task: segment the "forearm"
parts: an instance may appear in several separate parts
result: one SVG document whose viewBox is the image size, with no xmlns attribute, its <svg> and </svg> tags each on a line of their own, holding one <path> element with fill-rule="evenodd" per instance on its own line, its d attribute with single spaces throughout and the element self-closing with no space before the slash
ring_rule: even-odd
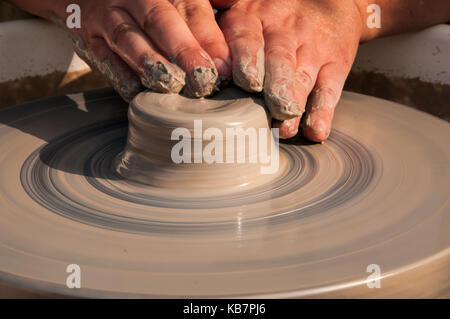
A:
<svg viewBox="0 0 450 319">
<path fill-rule="evenodd" d="M 448 0 L 393 0 L 355 0 L 360 8 L 363 19 L 363 27 L 361 41 L 367 41 L 375 38 L 406 32 L 419 30 L 435 24 L 450 22 L 450 1 Z M 366 22 L 371 13 L 367 11 L 367 7 L 372 4 L 376 4 L 380 6 L 381 12 L 381 28 L 370 28 Z"/>
</svg>

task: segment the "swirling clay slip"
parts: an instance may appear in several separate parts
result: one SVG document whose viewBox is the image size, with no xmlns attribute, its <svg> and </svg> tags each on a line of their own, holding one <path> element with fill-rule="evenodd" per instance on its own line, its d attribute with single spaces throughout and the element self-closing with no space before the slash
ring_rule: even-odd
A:
<svg viewBox="0 0 450 319">
<path fill-rule="evenodd" d="M 425 297 L 433 296 L 448 297 L 449 286 L 450 252 L 450 123 L 395 103 L 345 91 L 336 110 L 334 126 L 329 138 L 323 145 L 307 143 L 300 137 L 280 143 L 280 166 L 276 174 L 262 176 L 259 165 L 190 163 L 175 164 L 168 158 L 176 140 L 171 140 L 172 129 L 182 127 L 192 133 L 194 120 L 202 120 L 203 132 L 208 128 L 225 129 L 230 126 L 245 128 L 267 128 L 267 114 L 257 97 L 231 89 L 222 92 L 211 99 L 191 100 L 184 97 L 142 93 L 129 107 L 111 90 L 102 90 L 43 100 L 0 111 L 0 280 L 11 286 L 24 287 L 45 293 L 89 297 Z M 75 263 L 81 268 L 81 289 L 68 289 L 66 267 Z M 369 288 L 367 284 L 372 265 L 379 266 L 381 289 Z"/>
</svg>

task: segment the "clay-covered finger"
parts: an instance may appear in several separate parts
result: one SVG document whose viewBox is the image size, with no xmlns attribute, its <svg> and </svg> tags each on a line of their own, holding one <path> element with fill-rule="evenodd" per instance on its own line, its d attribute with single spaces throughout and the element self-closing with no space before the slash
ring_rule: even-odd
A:
<svg viewBox="0 0 450 319">
<path fill-rule="evenodd" d="M 282 121 L 274 119 L 272 121 L 272 127 L 274 128 L 278 128 L 279 130 L 279 138 L 282 139 L 286 139 L 291 138 L 297 135 L 299 126 L 300 118 L 301 117 L 296 117 L 294 118 Z"/>
<path fill-rule="evenodd" d="M 118 8 L 110 11 L 106 17 L 107 21 L 102 25 L 109 26 L 103 29 L 102 33 L 111 49 L 113 50 L 140 76 L 142 84 L 146 87 L 154 91 L 164 93 L 177 93 L 181 91 L 185 84 L 185 73 L 177 66 L 171 63 L 162 55 L 158 51 L 148 38 L 142 31 L 127 12 Z"/>
<path fill-rule="evenodd" d="M 264 31 L 265 47 L 265 70 L 264 93 L 265 102 L 271 113 L 272 117 L 278 120 L 285 120 L 297 117 L 301 117 L 304 111 L 304 97 L 299 98 L 296 88 L 296 54 L 298 46 L 294 36 L 288 33 Z"/>
<path fill-rule="evenodd" d="M 215 65 L 221 81 L 229 82 L 231 79 L 231 55 L 223 34 L 218 25 L 215 19 L 214 13 L 210 3 L 208 0 L 170 0 L 175 7 L 186 22 L 189 28 L 203 49 L 209 54 Z"/>
<path fill-rule="evenodd" d="M 100 37 L 95 37 L 90 40 L 89 51 L 84 44 L 84 42 L 79 39 L 74 39 L 75 46 L 74 47 L 78 55 L 82 58 L 92 67 L 100 71 L 107 79 L 113 87 L 125 101 L 129 102 L 140 92 L 144 89 L 141 84 L 139 78 L 121 58 L 110 49 L 104 39 Z"/>
<path fill-rule="evenodd" d="M 232 73 L 234 83 L 243 89 L 249 92 L 261 92 L 263 88 L 264 76 L 264 45 L 263 30 L 260 19 L 255 16 L 234 8 L 233 10 L 227 11 L 223 14 L 219 20 L 219 24 L 231 51 L 232 59 Z"/>
<path fill-rule="evenodd" d="M 178 66 L 186 72 L 186 83 L 184 92 L 188 95 L 195 97 L 200 97 L 207 96 L 214 92 L 218 84 L 218 73 L 213 61 L 208 54 L 200 45 L 193 35 L 186 23 L 177 10 L 168 0 L 137 0 L 129 3 L 131 4 L 127 8 L 138 23 L 141 28 L 151 40 L 158 48 L 170 61 L 174 61 Z"/>
<path fill-rule="evenodd" d="M 314 55 L 315 50 L 303 44 L 301 47 L 297 49 L 296 56 L 295 89 L 295 98 L 299 105 L 301 110 L 304 110 L 310 93 L 314 86 L 319 68 L 318 59 Z M 294 118 L 282 121 L 274 120 L 275 125 L 279 128 L 280 138 L 285 139 L 294 137 L 298 132 L 299 123 L 301 118 L 299 116 Z"/>
<path fill-rule="evenodd" d="M 346 77 L 348 73 L 348 68 L 335 63 L 329 63 L 322 67 L 319 72 L 315 86 L 309 98 L 306 110 L 305 118 L 302 127 L 303 135 L 310 140 L 317 142 L 322 142 L 326 140 L 330 134 L 335 108 L 340 98 Z"/>
</svg>

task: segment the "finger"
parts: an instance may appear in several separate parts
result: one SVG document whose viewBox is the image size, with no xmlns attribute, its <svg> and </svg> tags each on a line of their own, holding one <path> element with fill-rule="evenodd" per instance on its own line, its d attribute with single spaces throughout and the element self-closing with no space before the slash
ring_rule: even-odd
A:
<svg viewBox="0 0 450 319">
<path fill-rule="evenodd" d="M 154 91 L 165 93 L 179 93 L 185 84 L 185 73 L 178 66 L 174 65 L 161 55 L 148 38 L 140 29 L 128 13 L 121 9 L 117 8 L 110 11 L 104 24 L 105 28 L 100 31 L 105 38 L 110 48 L 116 52 L 140 77 L 143 85 Z"/>
<path fill-rule="evenodd" d="M 319 72 L 315 86 L 308 101 L 305 118 L 302 129 L 305 137 L 316 142 L 322 142 L 326 140 L 330 133 L 331 129 L 331 125 L 335 108 L 341 95 L 345 80 L 349 71 L 348 68 L 335 63 L 329 63 L 322 67 Z"/>
<path fill-rule="evenodd" d="M 250 92 L 259 92 L 263 90 L 264 72 L 264 41 L 262 27 L 260 20 L 256 16 L 251 15 L 239 10 L 230 9 L 223 14 L 219 21 L 219 24 L 231 51 L 232 59 L 232 73 L 234 83 L 243 89 Z"/>
<path fill-rule="evenodd" d="M 274 119 L 272 122 L 272 127 L 280 129 L 279 130 L 279 138 L 284 139 L 286 139 L 294 137 L 298 133 L 298 129 L 300 120 L 300 117 L 296 117 L 288 120 L 281 121 Z"/>
<path fill-rule="evenodd" d="M 316 81 L 317 75 L 319 68 L 318 60 L 314 55 L 315 50 L 309 46 L 303 45 L 297 49 L 296 56 L 295 91 L 295 99 L 299 105 L 301 111 L 304 111 L 308 96 L 313 88 Z M 282 121 L 277 121 L 275 122 L 280 131 L 279 137 L 284 139 L 294 137 L 298 132 L 298 126 L 300 121 L 300 117 L 295 117 L 295 118 Z"/>
<path fill-rule="evenodd" d="M 216 22 L 213 10 L 208 0 L 192 0 L 188 1 L 184 0 L 170 0 L 180 14 L 186 22 L 189 28 L 200 45 L 209 55 L 212 59 L 218 71 L 220 79 L 227 82 L 231 80 L 231 55 L 223 34 Z"/>
<path fill-rule="evenodd" d="M 93 37 L 89 43 L 89 52 L 80 39 L 74 41 L 75 43 L 75 50 L 79 56 L 83 59 L 92 67 L 100 71 L 107 79 L 113 87 L 125 101 L 130 102 L 143 88 L 138 77 L 108 46 L 104 39 L 100 37 Z"/>
<path fill-rule="evenodd" d="M 278 120 L 285 120 L 302 116 L 304 109 L 304 104 L 296 90 L 296 52 L 298 47 L 295 36 L 287 33 L 264 31 L 265 47 L 265 71 L 264 94 L 266 105 L 269 109 L 272 116 Z"/>
<path fill-rule="evenodd" d="M 205 50 L 202 49 L 184 21 L 173 5 L 169 2 L 165 0 L 136 0 L 129 6 L 129 10 L 136 19 L 140 26 L 150 38 L 155 45 L 171 60 L 175 61 L 187 74 L 185 93 L 191 96 L 198 97 L 207 96 L 215 91 L 218 80 L 218 74 L 213 62 Z"/>
</svg>

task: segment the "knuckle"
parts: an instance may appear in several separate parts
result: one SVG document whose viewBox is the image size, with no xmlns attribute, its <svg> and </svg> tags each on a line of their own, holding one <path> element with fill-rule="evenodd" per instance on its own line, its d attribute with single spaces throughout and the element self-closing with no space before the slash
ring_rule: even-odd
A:
<svg viewBox="0 0 450 319">
<path fill-rule="evenodd" d="M 303 68 L 300 68 L 296 70 L 296 75 L 297 83 L 299 83 L 305 90 L 309 90 L 312 87 L 314 79 L 313 81 L 313 79 L 312 72 Z"/>
<path fill-rule="evenodd" d="M 202 47 L 206 49 L 206 48 L 217 47 L 221 45 L 221 46 L 226 47 L 226 43 L 225 45 L 221 40 L 222 39 L 214 38 L 208 35 L 203 35 L 205 36 L 200 37 L 199 41 Z"/>
<path fill-rule="evenodd" d="M 250 18 L 249 14 L 247 14 L 243 11 L 236 9 L 232 9 L 221 12 L 220 16 L 219 23 L 223 28 L 227 28 L 232 29 L 239 25 L 242 21 L 244 17 Z"/>
<path fill-rule="evenodd" d="M 141 23 L 141 25 L 144 30 L 149 30 L 147 29 L 151 28 L 152 24 L 157 23 L 163 21 L 174 8 L 173 7 L 169 2 L 163 1 L 164 2 L 159 2 L 153 5 L 143 16 L 143 20 Z"/>
<path fill-rule="evenodd" d="M 181 1 L 173 1 L 173 5 L 177 10 L 179 14 L 183 17 L 186 22 L 196 17 L 213 17 L 212 9 L 209 7 L 209 3 L 205 1 Z"/>
<path fill-rule="evenodd" d="M 186 57 L 199 56 L 200 56 L 201 51 L 202 52 L 200 48 L 196 46 L 188 46 L 184 45 L 182 46 L 176 47 L 174 53 L 175 51 L 175 60 L 177 61 L 186 60 Z"/>
<path fill-rule="evenodd" d="M 284 59 L 295 63 L 296 59 L 295 53 L 289 50 L 284 46 L 280 45 L 274 45 L 276 46 L 271 46 L 267 48 L 265 53 L 268 57 L 272 56 L 277 58 L 278 59 Z"/>
<path fill-rule="evenodd" d="M 231 42 L 244 41 L 247 47 L 249 43 L 261 43 L 261 45 L 264 41 L 262 35 L 243 28 L 236 29 L 232 28 L 228 33 L 228 40 Z"/>
<path fill-rule="evenodd" d="M 325 95 L 327 95 L 331 97 L 336 97 L 337 95 L 337 94 L 336 90 L 331 87 L 332 86 L 326 85 L 320 85 L 322 86 L 318 86 L 315 90 L 315 93 Z"/>
<path fill-rule="evenodd" d="M 129 23 L 124 22 L 120 22 L 115 25 L 112 29 L 110 36 L 110 40 L 113 45 L 118 46 L 122 39 L 126 37 L 131 33 L 129 32 L 133 32 L 136 28 L 135 26 Z"/>
<path fill-rule="evenodd" d="M 333 109 L 336 105 L 338 101 L 340 96 L 340 92 L 338 90 L 327 84 L 323 84 L 325 85 L 320 85 L 316 87 L 313 91 L 313 95 L 311 101 L 313 107 L 318 108 L 323 108 L 321 107 Z"/>
</svg>

